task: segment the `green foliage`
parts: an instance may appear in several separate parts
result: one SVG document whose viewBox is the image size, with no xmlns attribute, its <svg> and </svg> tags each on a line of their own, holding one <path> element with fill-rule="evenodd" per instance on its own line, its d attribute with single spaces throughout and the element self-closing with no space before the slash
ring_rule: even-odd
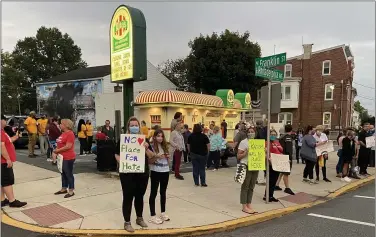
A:
<svg viewBox="0 0 376 237">
<path fill-rule="evenodd" d="M 219 89 L 232 89 L 236 92 L 252 92 L 260 87 L 262 80 L 256 78 L 255 73 L 255 58 L 261 57 L 261 49 L 257 42 L 250 42 L 250 33 L 246 32 L 242 34 L 226 30 L 220 34 L 214 33 L 212 35 L 200 36 L 189 42 L 189 46 L 191 50 L 188 56 L 184 59 L 170 60 L 160 67 L 162 73 L 173 81 L 180 88 L 184 88 L 189 91 L 202 92 L 208 94 L 214 94 Z"/>
<path fill-rule="evenodd" d="M 360 101 L 356 101 L 354 104 L 354 110 L 358 112 L 359 112 L 359 116 L 361 120 L 361 122 L 362 124 L 366 122 L 371 122 L 372 118 L 369 114 L 367 109 L 366 109 L 361 105 Z"/>
</svg>

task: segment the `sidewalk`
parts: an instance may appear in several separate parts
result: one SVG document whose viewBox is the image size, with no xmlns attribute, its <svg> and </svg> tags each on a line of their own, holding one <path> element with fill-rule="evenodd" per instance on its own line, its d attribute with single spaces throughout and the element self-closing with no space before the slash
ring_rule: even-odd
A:
<svg viewBox="0 0 376 237">
<path fill-rule="evenodd" d="M 53 193 L 61 188 L 61 181 L 59 173 L 18 162 L 14 166 L 16 179 L 15 192 L 17 199 L 28 202 L 27 207 L 20 209 L 12 209 L 5 207 L 4 212 L 12 218 L 22 222 L 46 227 L 70 229 L 105 229 L 110 230 L 123 228 L 122 203 L 122 195 L 120 182 L 117 178 L 104 175 L 84 173 L 75 175 L 76 183 L 76 195 L 69 199 L 65 199 L 61 196 L 55 196 Z M 240 185 L 235 183 L 233 179 L 235 167 L 225 169 L 221 169 L 217 172 L 207 171 L 207 188 L 194 187 L 191 173 L 186 173 L 184 181 L 176 180 L 171 174 L 167 194 L 167 213 L 172 220 L 159 225 L 149 224 L 149 229 L 160 229 L 183 228 L 201 226 L 233 220 L 243 217 L 249 216 L 242 212 L 239 201 Z M 275 196 L 281 202 L 265 204 L 262 198 L 264 194 L 265 186 L 256 185 L 253 201 L 254 209 L 260 213 L 272 210 L 295 206 L 317 200 L 322 199 L 347 184 L 336 178 L 335 166 L 338 158 L 335 153 L 331 153 L 327 165 L 328 177 L 333 183 L 327 183 L 323 181 L 316 185 L 310 185 L 302 182 L 303 164 L 298 164 L 294 161 L 292 173 L 290 177 L 291 188 L 297 195 L 291 196 L 281 191 L 276 192 Z M 144 216 L 146 222 L 150 217 L 148 201 L 150 190 L 149 186 L 145 197 Z M 156 199 L 157 213 L 160 213 L 159 198 Z M 374 175 L 376 170 L 369 167 L 368 172 Z M 136 217 L 133 210 L 131 221 L 135 222 Z M 135 228 L 139 227 L 134 223 Z M 320 178 L 322 174 L 320 170 Z"/>
</svg>

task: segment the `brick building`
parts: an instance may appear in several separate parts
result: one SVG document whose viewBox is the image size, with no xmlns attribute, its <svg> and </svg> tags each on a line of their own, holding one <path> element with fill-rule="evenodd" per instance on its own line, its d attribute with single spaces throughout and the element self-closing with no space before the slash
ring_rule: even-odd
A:
<svg viewBox="0 0 376 237">
<path fill-rule="evenodd" d="M 284 80 L 281 85 L 282 86 L 281 101 L 281 112 L 278 114 L 271 114 L 271 123 L 281 123 L 285 124 L 290 123 L 295 128 L 308 125 L 323 125 L 332 130 L 347 126 L 351 126 L 352 122 L 353 107 L 356 90 L 352 87 L 354 63 L 354 59 L 350 47 L 345 45 L 341 45 L 312 52 L 312 44 L 302 46 L 304 54 L 294 57 L 288 58 L 286 65 L 275 68 L 284 72 Z M 260 92 L 252 98 L 260 99 Z"/>
</svg>

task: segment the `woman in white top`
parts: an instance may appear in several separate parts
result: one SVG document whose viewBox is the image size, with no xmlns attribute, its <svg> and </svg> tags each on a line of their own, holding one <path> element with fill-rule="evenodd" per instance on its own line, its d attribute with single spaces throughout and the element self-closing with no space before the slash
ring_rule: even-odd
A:
<svg viewBox="0 0 376 237">
<path fill-rule="evenodd" d="M 184 150 L 185 152 L 185 147 L 184 138 L 182 134 L 182 123 L 176 123 L 174 131 L 171 132 L 169 141 L 170 143 L 171 154 L 173 154 L 174 165 L 173 169 L 175 174 L 175 178 L 179 179 L 180 180 L 184 180 L 183 176 L 180 175 L 180 170 L 181 160 L 183 153 Z"/>
<path fill-rule="evenodd" d="M 316 130 L 314 137 L 315 138 L 317 142 L 328 142 L 328 138 L 326 134 L 324 132 L 323 134 L 324 128 L 324 126 L 320 125 L 318 125 L 315 130 Z M 326 161 L 328 158 L 328 154 L 326 153 L 327 154 L 322 154 L 322 155 L 324 159 L 324 166 L 322 167 L 323 179 L 323 180 L 327 182 L 332 182 L 327 178 L 326 173 Z M 316 181 L 319 181 L 319 161 L 320 155 L 315 166 L 316 176 Z"/>
<path fill-rule="evenodd" d="M 167 144 L 164 133 L 161 129 L 157 129 L 154 133 L 150 148 L 154 154 L 153 157 L 149 158 L 151 161 L 150 167 L 151 173 L 150 172 L 151 188 L 149 200 L 149 203 L 151 215 L 150 223 L 157 224 L 161 224 L 165 221 L 169 221 L 171 219 L 165 214 L 166 208 L 166 192 L 169 180 L 169 153 Z M 158 190 L 158 186 L 160 186 L 160 196 L 161 214 L 158 218 L 156 215 L 155 206 L 155 200 L 157 196 Z"/>
</svg>

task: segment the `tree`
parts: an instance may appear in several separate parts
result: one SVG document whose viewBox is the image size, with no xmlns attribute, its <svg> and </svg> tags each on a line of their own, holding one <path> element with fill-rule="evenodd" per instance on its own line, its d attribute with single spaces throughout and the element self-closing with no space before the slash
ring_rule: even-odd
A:
<svg viewBox="0 0 376 237">
<path fill-rule="evenodd" d="M 170 59 L 166 61 L 159 65 L 158 64 L 158 68 L 162 74 L 168 78 L 177 86 L 179 90 L 186 91 L 192 91 L 193 89 L 192 84 L 187 79 L 187 71 L 186 60 L 181 58 L 182 59 L 170 60 Z"/>
<path fill-rule="evenodd" d="M 34 87 L 36 83 L 73 70 L 85 67 L 87 67 L 87 63 L 81 59 L 82 56 L 81 49 L 75 44 L 73 40 L 67 33 L 63 34 L 58 28 L 47 28 L 43 26 L 38 29 L 35 37 L 28 37 L 18 41 L 12 54 L 15 70 L 22 72 L 24 75 L 23 85 L 26 87 Z M 24 108 L 36 109 L 36 100 L 35 89 L 33 92 L 28 98 L 21 98 L 25 103 Z"/>
<path fill-rule="evenodd" d="M 370 122 L 371 121 L 371 117 L 368 112 L 368 110 L 363 107 L 360 102 L 361 101 L 356 101 L 354 104 L 354 110 L 358 112 L 359 112 L 359 116 L 361 120 L 361 122 L 362 124 L 366 122 Z"/>
<path fill-rule="evenodd" d="M 196 92 L 201 92 L 209 94 L 213 94 L 219 89 L 223 89 L 227 88 L 232 89 L 236 92 L 251 92 L 256 90 L 261 85 L 262 80 L 256 78 L 255 73 L 255 58 L 261 57 L 261 49 L 257 42 L 250 42 L 250 33 L 246 32 L 242 34 L 238 32 L 231 32 L 227 29 L 219 35 L 215 33 L 205 36 L 201 35 L 188 43 L 191 50 L 185 61 L 186 67 L 186 79 Z"/>
</svg>

